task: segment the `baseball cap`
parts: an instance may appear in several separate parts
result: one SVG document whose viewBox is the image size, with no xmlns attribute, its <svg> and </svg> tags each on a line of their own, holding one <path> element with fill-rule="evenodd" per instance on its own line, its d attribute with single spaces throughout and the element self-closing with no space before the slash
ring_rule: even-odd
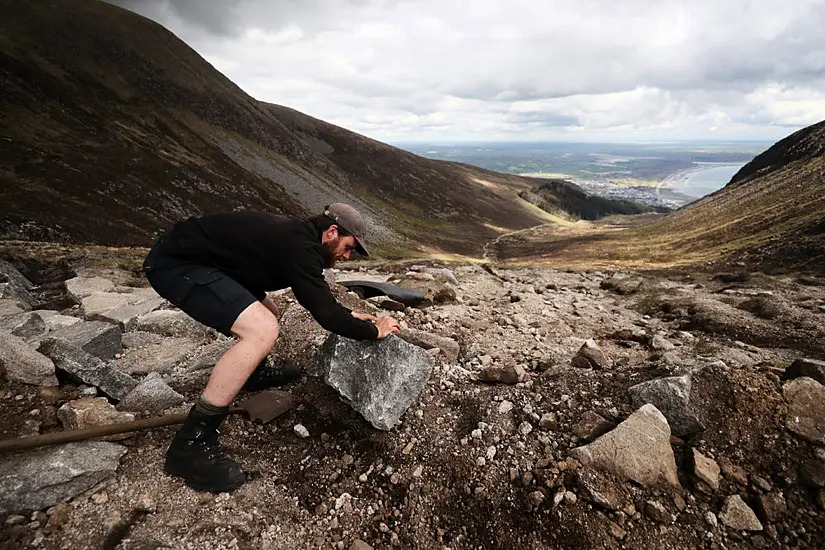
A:
<svg viewBox="0 0 825 550">
<path fill-rule="evenodd" d="M 326 206 L 323 213 L 355 238 L 357 251 L 364 256 L 370 256 L 365 246 L 364 241 L 366 233 L 366 225 L 362 216 L 356 209 L 349 205 L 342 203 L 334 203 Z"/>
</svg>

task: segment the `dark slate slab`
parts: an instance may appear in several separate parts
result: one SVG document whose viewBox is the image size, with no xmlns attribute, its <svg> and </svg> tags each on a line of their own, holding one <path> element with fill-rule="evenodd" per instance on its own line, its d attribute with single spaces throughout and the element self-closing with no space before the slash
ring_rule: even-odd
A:
<svg viewBox="0 0 825 550">
<path fill-rule="evenodd" d="M 106 394 L 115 399 L 120 400 L 136 387 L 137 383 L 131 376 L 108 365 L 96 357 L 74 346 L 65 340 L 49 337 L 41 342 L 39 351 L 51 359 L 57 369 L 66 373 L 79 382 L 97 387 Z"/>
<path fill-rule="evenodd" d="M 113 359 L 115 355 L 122 352 L 122 331 L 118 325 L 100 321 L 85 321 L 57 330 L 48 336 L 64 340 L 74 346 L 103 360 Z"/>
<path fill-rule="evenodd" d="M 425 296 L 423 292 L 398 286 L 388 283 L 358 280 L 351 281 L 340 281 L 339 284 L 357 293 L 363 298 L 369 298 L 377 296 L 386 296 L 407 306 L 413 307 L 420 304 L 425 301 Z"/>
</svg>

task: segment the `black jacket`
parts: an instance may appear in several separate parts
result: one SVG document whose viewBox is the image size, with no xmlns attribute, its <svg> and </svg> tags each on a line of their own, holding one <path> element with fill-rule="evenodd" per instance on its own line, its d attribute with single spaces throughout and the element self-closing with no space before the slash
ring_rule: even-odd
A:
<svg viewBox="0 0 825 550">
<path fill-rule="evenodd" d="M 179 222 L 161 240 L 164 253 L 198 264 L 218 268 L 241 284 L 260 300 L 265 297 L 266 292 L 290 287 L 299 303 L 306 308 L 324 329 L 349 338 L 361 340 L 377 339 L 378 331 L 372 323 L 353 318 L 350 310 L 338 303 L 323 276 L 323 271 L 329 252 L 321 243 L 321 235 L 311 222 L 263 212 L 245 212 L 221 212 Z"/>
</svg>

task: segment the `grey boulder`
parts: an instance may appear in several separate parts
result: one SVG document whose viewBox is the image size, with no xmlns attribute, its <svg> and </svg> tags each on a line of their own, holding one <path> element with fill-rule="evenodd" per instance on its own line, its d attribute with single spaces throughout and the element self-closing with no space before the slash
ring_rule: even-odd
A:
<svg viewBox="0 0 825 550">
<path fill-rule="evenodd" d="M 64 340 L 50 337 L 41 342 L 39 350 L 53 361 L 56 367 L 70 375 L 74 379 L 83 383 L 97 387 L 112 398 L 119 400 L 126 396 L 138 384 L 131 376 L 106 364 L 96 357 L 72 345 Z"/>
<path fill-rule="evenodd" d="M 783 394 L 789 405 L 789 418 L 786 425 L 789 430 L 802 438 L 819 445 L 825 445 L 825 387 L 814 379 L 806 377 L 800 377 L 785 383 L 783 387 Z"/>
<path fill-rule="evenodd" d="M 168 408 L 178 405 L 184 401 L 184 397 L 168 386 L 159 373 L 150 373 L 127 395 L 123 398 L 117 406 L 118 410 L 125 411 L 158 413 Z"/>
<path fill-rule="evenodd" d="M 434 361 L 432 357 L 419 347 L 408 343 L 393 335 L 378 341 L 355 341 L 332 334 L 326 341 L 318 354 L 315 371 L 321 373 L 326 383 L 335 389 L 343 399 L 375 427 L 387 431 L 397 424 L 403 414 L 417 397 L 426 384 L 431 374 Z"/>
<path fill-rule="evenodd" d="M 657 408 L 647 403 L 635 412 L 613 430 L 585 446 L 573 449 L 569 454 L 586 466 L 609 473 L 623 480 L 631 480 L 648 487 L 680 487 L 678 480 L 674 454 L 670 446 L 670 429 L 665 418 Z"/>
<path fill-rule="evenodd" d="M 91 488 L 115 474 L 119 464 L 119 459 L 127 452 L 123 446 L 107 442 L 87 441 L 68 444 L 28 453 L 22 453 L 0 458 L 0 514 L 4 514 L 43 509 L 68 500 Z"/>
<path fill-rule="evenodd" d="M 35 385 L 57 386 L 58 382 L 55 373 L 55 366 L 52 360 L 37 351 L 21 339 L 7 332 L 0 330 L 0 368 L 4 369 L 9 380 Z"/>
<path fill-rule="evenodd" d="M 655 379 L 632 386 L 628 390 L 633 406 L 640 407 L 647 403 L 653 404 L 665 417 L 674 434 L 681 437 L 696 433 L 705 430 L 704 426 L 690 408 L 690 395 L 692 387 L 692 378 L 690 374 L 685 375 Z"/>
</svg>

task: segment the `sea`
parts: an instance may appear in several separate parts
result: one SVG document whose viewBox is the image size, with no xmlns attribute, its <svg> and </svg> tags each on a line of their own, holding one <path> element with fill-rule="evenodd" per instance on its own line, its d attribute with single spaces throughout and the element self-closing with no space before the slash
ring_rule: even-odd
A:
<svg viewBox="0 0 825 550">
<path fill-rule="evenodd" d="M 724 187 L 745 163 L 733 164 L 724 164 L 708 163 L 690 171 L 672 175 L 667 178 L 666 182 L 671 189 L 687 196 L 695 198 L 700 198 Z"/>
</svg>

